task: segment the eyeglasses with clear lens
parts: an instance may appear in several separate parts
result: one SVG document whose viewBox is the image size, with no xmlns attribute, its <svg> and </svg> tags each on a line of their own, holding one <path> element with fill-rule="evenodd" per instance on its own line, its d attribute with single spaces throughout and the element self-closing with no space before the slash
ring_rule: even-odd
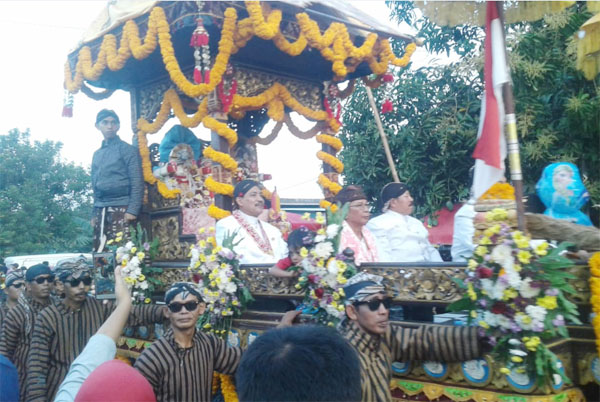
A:
<svg viewBox="0 0 600 402">
<path fill-rule="evenodd" d="M 378 310 L 381 304 L 382 306 L 382 303 L 386 310 L 389 310 L 391 305 L 391 300 L 390 298 L 387 298 L 383 299 L 373 299 L 369 301 L 367 301 L 355 302 L 354 305 L 357 306 L 363 305 L 367 305 L 370 311 L 374 312 Z"/>
<path fill-rule="evenodd" d="M 79 286 L 82 281 L 85 287 L 86 286 L 90 286 L 92 282 L 92 278 L 90 277 L 83 277 L 85 278 L 73 279 L 66 281 L 66 282 L 70 284 L 71 287 L 75 287 Z"/>
<path fill-rule="evenodd" d="M 35 278 L 34 281 L 38 284 L 42 284 L 45 282 L 52 283 L 54 280 L 54 275 L 51 275 L 47 276 L 40 276 Z"/>
<path fill-rule="evenodd" d="M 22 282 L 18 283 L 14 283 L 9 286 L 11 286 L 17 289 L 22 288 L 20 287 L 24 285 L 24 283 Z"/>
<path fill-rule="evenodd" d="M 199 303 L 195 301 L 189 301 L 191 302 L 183 303 L 179 303 L 175 302 L 168 305 L 169 310 L 174 313 L 176 313 L 180 312 L 183 307 L 189 312 L 195 311 L 199 304 Z"/>
</svg>

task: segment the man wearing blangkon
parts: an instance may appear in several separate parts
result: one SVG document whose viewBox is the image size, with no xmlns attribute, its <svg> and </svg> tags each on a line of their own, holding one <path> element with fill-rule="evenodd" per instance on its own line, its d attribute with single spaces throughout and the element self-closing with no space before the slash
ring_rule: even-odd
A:
<svg viewBox="0 0 600 402">
<path fill-rule="evenodd" d="M 102 134 L 104 138 L 101 148 L 94 153 L 91 167 L 92 187 L 94 195 L 94 216 L 92 222 L 94 229 L 94 250 L 98 252 L 103 251 L 106 241 L 115 237 L 117 233 L 127 229 L 129 223 L 135 221 L 140 212 L 144 190 L 141 163 L 137 149 L 121 140 L 117 134 L 120 127 L 119 116 L 112 110 L 103 109 L 97 114 L 95 126 Z"/>
</svg>

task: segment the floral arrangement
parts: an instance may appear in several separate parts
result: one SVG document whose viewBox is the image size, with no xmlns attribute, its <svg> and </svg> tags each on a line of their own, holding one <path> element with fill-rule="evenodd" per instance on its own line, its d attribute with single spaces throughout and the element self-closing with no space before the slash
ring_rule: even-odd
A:
<svg viewBox="0 0 600 402">
<path fill-rule="evenodd" d="M 541 341 L 559 337 L 569 337 L 565 325 L 567 321 L 580 324 L 576 305 L 567 300 L 564 294 L 571 294 L 576 292 L 565 280 L 575 277 L 563 270 L 574 264 L 560 253 L 571 244 L 564 243 L 549 252 L 549 244 L 543 241 L 533 247 L 528 237 L 519 231 L 511 231 L 510 227 L 501 222 L 486 229 L 473 256 L 468 262 L 469 276 L 464 282 L 458 281 L 459 285 L 467 291 L 463 298 L 449 306 L 450 311 L 470 310 L 469 322 L 476 320 L 481 329 L 489 338 L 494 347 L 493 352 L 504 366 L 500 371 L 506 375 L 514 371 L 536 377 L 539 386 L 547 385 L 561 378 L 566 382 L 570 382 L 557 365 L 557 357 Z"/>
<path fill-rule="evenodd" d="M 313 315 L 314 321 L 334 327 L 344 316 L 344 304 L 345 294 L 343 288 L 349 278 L 357 273 L 353 261 L 343 254 L 337 252 L 339 245 L 343 220 L 348 213 L 349 203 L 335 212 L 327 209 L 327 222 L 322 213 L 317 213 L 315 221 L 320 224 L 328 223 L 326 227 L 319 229 L 312 243 L 301 248 L 300 255 L 304 257 L 301 267 L 291 267 L 287 270 L 297 269 L 300 273 L 295 288 L 304 291 L 304 312 Z"/>
<path fill-rule="evenodd" d="M 152 294 L 157 286 L 163 284 L 155 276 L 162 272 L 162 268 L 151 267 L 149 261 L 156 257 L 158 250 L 159 242 L 157 237 L 151 242 L 147 242 L 147 234 L 138 222 L 137 227 L 130 227 L 129 236 L 126 238 L 122 232 L 117 233 L 115 239 L 111 239 L 106 242 L 109 248 L 115 252 L 116 262 L 122 265 L 122 272 L 125 282 L 132 291 L 132 299 L 134 303 L 150 303 Z"/>
<path fill-rule="evenodd" d="M 237 233 L 226 237 L 223 241 L 223 246 L 218 246 L 213 235 L 214 227 L 207 230 L 202 227 L 199 231 L 200 237 L 197 243 L 191 247 L 189 255 L 191 258 L 188 270 L 194 274 L 194 278 L 201 286 L 203 299 L 207 307 L 206 313 L 200 318 L 199 326 L 204 330 L 213 333 L 224 338 L 229 333 L 233 317 L 239 317 L 253 299 L 244 281 L 246 270 L 239 270 L 239 258 L 233 250 L 236 244 L 234 240 Z"/>
<path fill-rule="evenodd" d="M 595 252 L 589 261 L 590 275 L 591 303 L 593 311 L 595 315 L 592 321 L 596 338 L 596 344 L 600 355 L 600 252 Z"/>
<path fill-rule="evenodd" d="M 515 200 L 515 191 L 513 186 L 508 183 L 503 183 L 497 182 L 488 189 L 479 199 L 482 200 Z"/>
</svg>

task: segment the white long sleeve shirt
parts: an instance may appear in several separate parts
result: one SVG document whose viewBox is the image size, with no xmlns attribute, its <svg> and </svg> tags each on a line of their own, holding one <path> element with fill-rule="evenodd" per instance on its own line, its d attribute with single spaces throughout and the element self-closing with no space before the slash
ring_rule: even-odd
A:
<svg viewBox="0 0 600 402">
<path fill-rule="evenodd" d="M 474 208 L 474 204 L 466 203 L 458 210 L 454 218 L 453 237 L 451 250 L 452 260 L 455 261 L 467 261 L 473 254 L 475 246 L 473 243 L 473 237 L 475 232 L 474 223 L 473 223 L 476 213 Z"/>
<path fill-rule="evenodd" d="M 424 261 L 437 262 L 443 262 L 438 250 L 430 244 L 428 238 L 429 233 L 422 223 L 417 219 L 407 215 L 403 215 L 393 211 L 388 211 L 368 221 L 366 226 L 375 237 L 379 254 L 380 261 L 385 262 L 420 262 Z"/>
<path fill-rule="evenodd" d="M 216 240 L 217 244 L 222 246 L 223 240 L 228 233 L 232 234 L 233 232 L 238 231 L 238 233 L 234 240 L 234 243 L 240 241 L 234 248 L 235 253 L 241 255 L 240 264 L 273 264 L 288 256 L 288 249 L 280 231 L 275 226 L 259 220 L 258 218 L 247 215 L 240 211 L 240 215 L 246 222 L 250 226 L 255 230 L 258 235 L 262 237 L 262 228 L 266 234 L 274 255 L 268 254 L 259 248 L 256 242 L 240 224 L 234 216 L 229 216 L 218 221 L 216 225 Z"/>
</svg>

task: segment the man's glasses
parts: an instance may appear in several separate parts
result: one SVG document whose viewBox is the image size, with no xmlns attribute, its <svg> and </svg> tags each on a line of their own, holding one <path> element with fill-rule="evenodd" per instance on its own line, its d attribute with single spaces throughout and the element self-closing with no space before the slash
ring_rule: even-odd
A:
<svg viewBox="0 0 600 402">
<path fill-rule="evenodd" d="M 71 287 L 76 287 L 80 285 L 81 282 L 82 284 L 82 281 L 85 286 L 90 286 L 92 282 L 92 278 L 90 277 L 85 277 L 83 278 L 67 280 L 66 283 L 69 283 Z"/>
<path fill-rule="evenodd" d="M 370 207 L 368 203 L 359 203 L 357 204 L 350 204 L 350 207 L 356 209 L 369 209 Z"/>
<path fill-rule="evenodd" d="M 9 286 L 11 286 L 17 289 L 22 288 L 20 287 L 24 285 L 24 283 L 22 282 L 18 283 L 14 283 Z"/>
<path fill-rule="evenodd" d="M 177 313 L 181 311 L 183 307 L 189 312 L 195 311 L 199 304 L 199 302 L 195 301 L 189 301 L 191 302 L 183 303 L 179 303 L 175 302 L 168 305 L 169 310 L 174 313 Z"/>
<path fill-rule="evenodd" d="M 365 305 L 367 305 L 370 311 L 374 312 L 378 310 L 381 304 L 382 306 L 382 303 L 386 310 L 389 310 L 391 305 L 391 300 L 390 298 L 386 298 L 384 299 L 373 299 L 369 301 L 363 301 L 352 303 L 356 306 Z"/>
<path fill-rule="evenodd" d="M 41 276 L 37 277 L 32 281 L 34 281 L 38 284 L 43 284 L 44 282 L 51 283 L 54 281 L 54 275 L 49 275 L 51 276 Z"/>
</svg>

